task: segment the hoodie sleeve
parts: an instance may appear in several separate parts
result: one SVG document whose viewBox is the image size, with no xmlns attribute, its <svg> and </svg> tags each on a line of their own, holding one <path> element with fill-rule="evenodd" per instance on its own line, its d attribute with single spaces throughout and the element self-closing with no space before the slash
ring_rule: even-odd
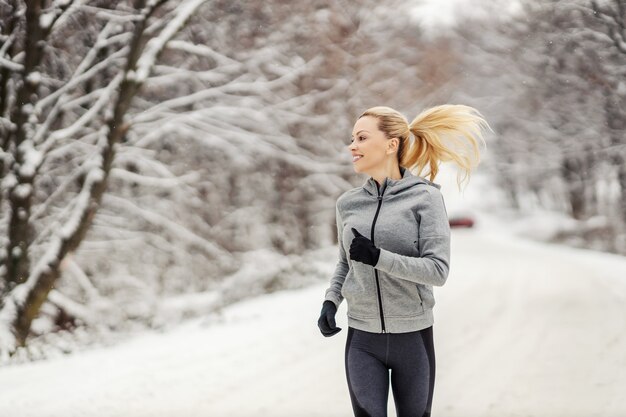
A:
<svg viewBox="0 0 626 417">
<path fill-rule="evenodd" d="M 341 294 L 341 290 L 346 276 L 349 270 L 349 265 L 343 243 L 343 225 L 341 215 L 339 208 L 339 202 L 336 203 L 336 218 L 339 254 L 339 258 L 333 275 L 330 281 L 330 285 L 325 294 L 325 300 L 331 300 L 338 308 L 344 298 Z"/>
<path fill-rule="evenodd" d="M 438 286 L 443 286 L 447 279 L 450 260 L 450 226 L 442 194 L 439 190 L 432 188 L 427 195 L 428 202 L 420 213 L 420 218 L 418 242 L 420 257 L 402 255 L 380 248 L 380 253 L 376 268 L 393 276 L 413 282 Z"/>
</svg>

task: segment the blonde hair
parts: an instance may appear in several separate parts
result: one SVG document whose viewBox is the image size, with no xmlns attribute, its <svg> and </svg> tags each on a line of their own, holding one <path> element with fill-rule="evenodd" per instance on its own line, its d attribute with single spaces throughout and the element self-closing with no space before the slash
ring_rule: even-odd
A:
<svg viewBox="0 0 626 417">
<path fill-rule="evenodd" d="M 415 117 L 411 123 L 399 112 L 389 107 L 383 106 L 377 106 L 368 109 L 358 117 L 371 116 L 378 119 L 378 128 L 390 139 L 396 137 L 400 142 L 397 155 L 399 165 L 405 167 L 421 176 L 430 175 L 430 181 L 434 181 L 441 162 L 453 161 L 462 169 L 457 176 L 457 183 L 460 190 L 463 180 L 469 181 L 470 172 L 480 163 L 479 142 L 486 146 L 482 133 L 483 127 L 493 131 L 487 122 L 475 108 L 463 105 L 444 104 L 425 109 Z M 414 134 L 415 140 L 410 143 L 410 133 Z M 428 170 L 425 174 L 421 174 L 427 166 Z"/>
</svg>

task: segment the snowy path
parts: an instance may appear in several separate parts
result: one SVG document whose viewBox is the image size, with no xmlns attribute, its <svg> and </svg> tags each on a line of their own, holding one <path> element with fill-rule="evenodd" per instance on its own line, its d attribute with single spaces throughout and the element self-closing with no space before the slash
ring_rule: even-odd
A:
<svg viewBox="0 0 626 417">
<path fill-rule="evenodd" d="M 512 417 L 516 416 L 575 417 L 580 416 L 609 417 L 625 416 L 626 362 L 626 259 L 622 257 L 525 241 L 478 230 L 453 230 L 452 270 L 446 286 L 435 289 L 435 336 L 437 371 L 432 415 L 442 417 Z M 325 338 L 318 333 L 316 323 L 326 282 L 307 289 L 275 293 L 229 307 L 220 320 L 194 320 L 166 334 L 144 334 L 114 347 L 95 349 L 64 358 L 0 368 L 0 417 L 200 416 L 345 417 L 352 416 L 344 371 L 343 356 L 346 333 L 345 302 L 338 312 L 338 325 L 345 329 L 333 338 Z M 390 392 L 390 416 L 395 416 Z"/>
<path fill-rule="evenodd" d="M 582 416 L 611 417 L 626 416 L 623 394 L 626 388 L 626 258 L 613 255 L 573 249 L 496 236 L 479 238 L 471 233 L 456 233 L 453 239 L 454 273 L 444 288 L 435 290 L 439 299 L 436 338 L 438 375 L 434 414 L 442 416 Z"/>
</svg>

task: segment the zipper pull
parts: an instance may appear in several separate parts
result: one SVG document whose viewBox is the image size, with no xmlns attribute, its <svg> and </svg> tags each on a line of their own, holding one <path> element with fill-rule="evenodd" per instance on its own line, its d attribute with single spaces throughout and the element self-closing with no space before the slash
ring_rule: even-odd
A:
<svg viewBox="0 0 626 417">
<path fill-rule="evenodd" d="M 378 200 L 381 201 L 382 199 L 382 195 L 378 195 Z"/>
</svg>

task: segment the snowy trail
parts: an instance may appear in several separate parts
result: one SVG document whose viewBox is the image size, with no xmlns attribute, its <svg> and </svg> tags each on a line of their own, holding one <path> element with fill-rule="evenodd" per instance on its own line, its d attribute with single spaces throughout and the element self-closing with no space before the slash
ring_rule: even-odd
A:
<svg viewBox="0 0 626 417">
<path fill-rule="evenodd" d="M 436 409 L 443 416 L 597 416 L 615 417 L 626 415 L 626 405 L 622 400 L 626 387 L 626 324 L 624 309 L 626 298 L 626 259 L 618 256 L 537 243 L 514 238 L 494 235 L 479 238 L 472 233 L 456 233 L 453 239 L 454 273 L 446 287 L 435 290 L 439 299 L 437 327 L 438 390 L 435 394 Z"/>
<path fill-rule="evenodd" d="M 621 400 L 626 389 L 626 259 L 618 256 L 537 243 L 477 230 L 453 230 L 451 273 L 445 287 L 435 287 L 436 298 L 434 331 L 437 371 L 432 415 L 444 417 L 588 416 L 609 417 L 626 416 L 626 404 Z M 222 318 L 195 319 L 166 334 L 151 333 L 140 335 L 114 347 L 95 349 L 64 358 L 0 368 L 0 415 L 10 417 L 198 416 L 351 417 L 343 360 L 346 331 L 345 302 L 338 311 L 337 322 L 344 330 L 329 339 L 320 335 L 316 323 L 327 282 L 318 285 L 301 290 L 280 292 L 242 302 L 225 309 Z M 390 390 L 389 415 L 395 417 Z"/>
</svg>

